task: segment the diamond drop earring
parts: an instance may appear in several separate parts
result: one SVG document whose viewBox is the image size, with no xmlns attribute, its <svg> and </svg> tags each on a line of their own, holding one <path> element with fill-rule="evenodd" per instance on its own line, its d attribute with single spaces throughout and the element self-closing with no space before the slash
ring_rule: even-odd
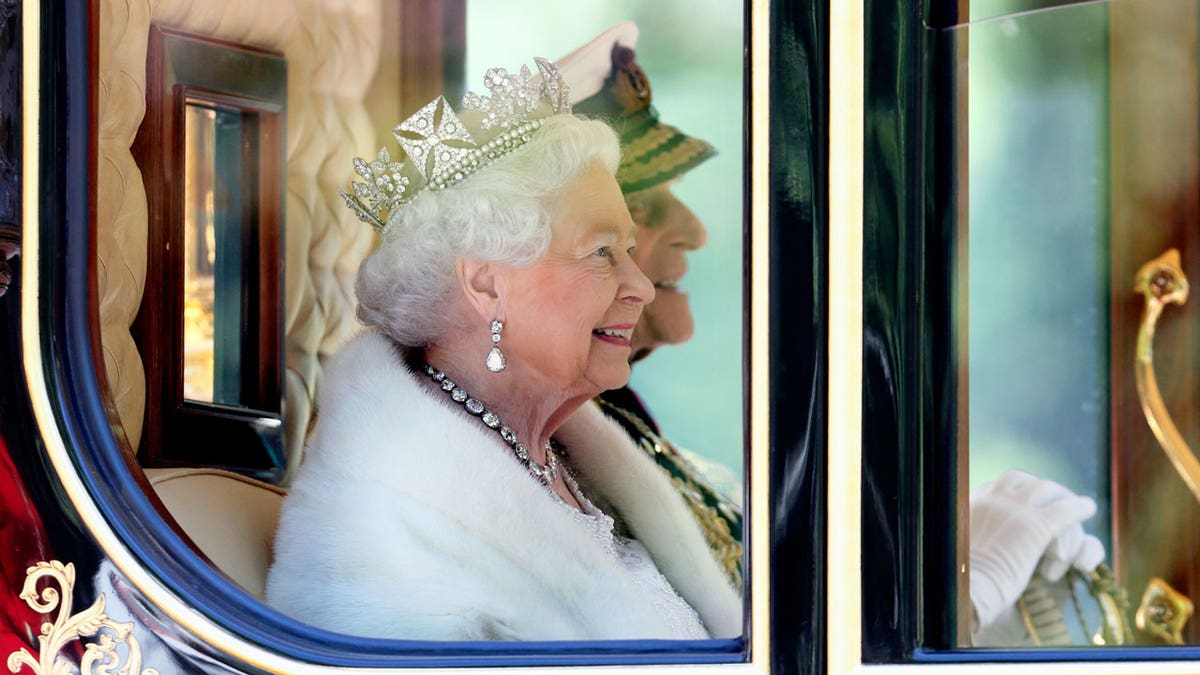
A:
<svg viewBox="0 0 1200 675">
<path fill-rule="evenodd" d="M 503 325 L 499 320 L 492 320 L 490 325 L 492 346 L 486 358 L 486 364 L 490 372 L 496 373 L 504 370 L 506 366 L 506 359 L 499 347 Z"/>
</svg>

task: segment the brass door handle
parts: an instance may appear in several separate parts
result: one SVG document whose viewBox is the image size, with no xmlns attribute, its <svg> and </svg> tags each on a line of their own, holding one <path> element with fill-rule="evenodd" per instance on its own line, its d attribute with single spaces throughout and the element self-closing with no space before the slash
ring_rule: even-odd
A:
<svg viewBox="0 0 1200 675">
<path fill-rule="evenodd" d="M 1176 249 L 1172 249 L 1142 266 L 1137 273 L 1135 290 L 1145 295 L 1146 303 L 1137 339 L 1135 370 L 1137 389 L 1143 412 L 1153 433 L 1175 469 L 1196 498 L 1200 502 L 1200 463 L 1176 427 L 1163 401 L 1155 375 L 1153 360 L 1153 341 L 1156 323 L 1165 306 L 1172 303 L 1182 305 L 1187 299 L 1189 286 L 1180 265 L 1180 255 Z"/>
</svg>

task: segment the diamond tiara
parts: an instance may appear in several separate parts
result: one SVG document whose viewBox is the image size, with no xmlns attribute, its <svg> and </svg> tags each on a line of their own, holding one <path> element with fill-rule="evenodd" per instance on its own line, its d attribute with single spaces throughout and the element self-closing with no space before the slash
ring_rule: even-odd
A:
<svg viewBox="0 0 1200 675">
<path fill-rule="evenodd" d="M 540 76 L 535 77 L 525 64 L 515 75 L 502 68 L 490 68 L 485 75 L 485 85 L 491 95 L 484 97 L 469 91 L 463 98 L 463 111 L 477 111 L 477 129 L 474 134 L 441 95 L 391 130 L 405 155 L 402 161 L 393 161 L 387 149 L 383 147 L 374 161 L 353 158 L 354 172 L 364 180 L 352 182 L 352 195 L 338 189 L 349 208 L 363 221 L 380 233 L 385 230 L 390 213 L 412 200 L 425 190 L 441 190 L 456 184 L 474 172 L 526 143 L 548 116 L 570 112 L 569 88 L 553 63 L 543 58 L 534 58 Z"/>
</svg>

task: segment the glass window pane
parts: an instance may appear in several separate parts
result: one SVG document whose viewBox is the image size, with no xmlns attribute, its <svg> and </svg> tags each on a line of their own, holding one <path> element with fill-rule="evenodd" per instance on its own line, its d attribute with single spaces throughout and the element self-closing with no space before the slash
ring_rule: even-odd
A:
<svg viewBox="0 0 1200 675">
<path fill-rule="evenodd" d="M 970 34 L 969 132 L 969 310 L 971 488 L 993 479 L 1004 469 L 1017 466 L 1095 498 L 1100 508 L 1093 525 L 1103 534 L 1108 526 L 1107 444 L 1108 382 L 1108 88 L 1107 7 L 1095 5 L 1066 11 L 1050 11 L 978 24 Z"/>
<path fill-rule="evenodd" d="M 190 103 L 186 107 L 186 166 L 184 268 L 184 398 L 200 402 L 241 405 L 243 302 L 244 236 L 242 181 L 243 125 L 241 112 Z"/>
<path fill-rule="evenodd" d="M 966 346 L 968 411 L 960 422 L 967 430 L 971 502 L 971 597 L 985 630 L 973 636 L 975 644 L 1021 646 L 1114 642 L 1112 634 L 1096 639 L 1107 602 L 1092 599 L 1087 588 L 1109 584 L 1091 572 L 1098 561 L 1128 595 L 1130 605 L 1117 611 L 1129 630 L 1121 639 L 1138 644 L 1200 641 L 1200 631 L 1183 621 L 1189 598 L 1200 594 L 1200 540 L 1193 526 L 1200 514 L 1200 467 L 1191 448 L 1200 447 L 1200 311 L 1186 303 L 1148 312 L 1153 294 L 1186 284 L 1161 271 L 1144 294 L 1135 283 L 1143 266 L 1175 248 L 1179 276 L 1200 274 L 1200 197 L 1195 185 L 1200 173 L 1200 69 L 1200 2 L 1128 0 L 1031 9 L 1030 1 L 1008 2 L 971 3 L 989 17 L 950 32 L 959 58 L 967 58 L 956 86 L 965 129 L 957 155 L 965 209 L 956 230 L 965 252 L 958 262 L 957 325 Z M 1096 505 L 1067 514 L 1054 506 L 1082 496 Z M 1006 557 L 1011 568 L 1002 574 L 992 564 Z M 1103 557 L 1087 552 L 1102 545 Z"/>
<path fill-rule="evenodd" d="M 214 342 L 213 338 L 214 290 L 213 266 L 215 261 L 215 249 L 212 158 L 215 133 L 215 110 L 189 105 L 186 109 L 186 130 L 187 146 L 185 158 L 186 173 L 185 206 L 184 291 L 184 398 L 192 400 L 212 402 L 214 394 Z"/>
</svg>

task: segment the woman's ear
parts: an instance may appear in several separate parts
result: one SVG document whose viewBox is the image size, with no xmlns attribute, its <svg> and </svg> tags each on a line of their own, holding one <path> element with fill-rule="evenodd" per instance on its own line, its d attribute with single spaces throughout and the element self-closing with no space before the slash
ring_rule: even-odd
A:
<svg viewBox="0 0 1200 675">
<path fill-rule="evenodd" d="M 503 319 L 502 300 L 503 281 L 497 264 L 468 259 L 459 259 L 456 263 L 456 270 L 459 283 L 468 304 L 485 322 L 498 318 Z"/>
</svg>

